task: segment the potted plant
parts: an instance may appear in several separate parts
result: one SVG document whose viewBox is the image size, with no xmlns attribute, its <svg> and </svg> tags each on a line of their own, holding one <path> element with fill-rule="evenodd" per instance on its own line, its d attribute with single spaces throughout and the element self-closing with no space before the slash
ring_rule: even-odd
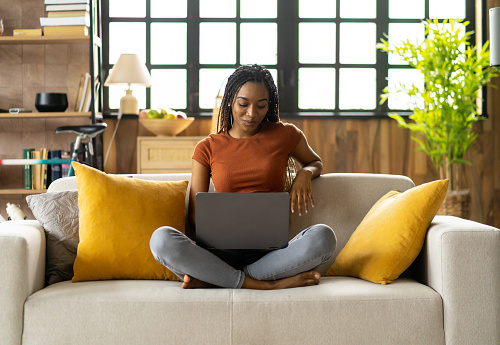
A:
<svg viewBox="0 0 500 345">
<path fill-rule="evenodd" d="M 395 114 L 388 115 L 397 121 L 399 126 L 409 129 L 412 133 L 412 138 L 418 145 L 417 149 L 425 152 L 442 178 L 449 179 L 449 193 L 441 212 L 462 216 L 467 216 L 461 211 L 452 212 L 453 208 L 459 207 L 470 200 L 470 194 L 460 186 L 460 174 L 463 164 L 470 164 L 464 156 L 478 135 L 474 132 L 474 123 L 484 119 L 478 112 L 478 101 L 483 86 L 488 85 L 491 79 L 498 75 L 497 70 L 490 66 L 489 60 L 488 41 L 480 48 L 470 46 L 469 39 L 473 31 L 465 32 L 465 27 L 470 23 L 451 19 L 440 23 L 436 20 L 424 21 L 425 31 L 425 39 L 421 42 L 412 43 L 408 40 L 389 45 L 389 40 L 382 39 L 378 48 L 389 53 L 394 53 L 418 71 L 423 78 L 424 86 L 413 85 L 409 86 L 401 85 L 392 88 L 386 87 L 381 98 L 381 103 L 385 102 L 391 93 L 403 93 L 412 99 L 412 114 L 407 122 L 402 116 Z"/>
</svg>

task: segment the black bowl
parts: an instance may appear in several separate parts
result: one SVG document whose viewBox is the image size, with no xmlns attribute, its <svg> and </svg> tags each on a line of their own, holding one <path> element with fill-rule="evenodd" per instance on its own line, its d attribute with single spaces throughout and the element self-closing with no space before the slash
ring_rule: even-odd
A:
<svg viewBox="0 0 500 345">
<path fill-rule="evenodd" d="M 35 105 L 36 109 L 40 112 L 64 112 L 68 106 L 68 102 L 66 93 L 36 93 Z"/>
</svg>

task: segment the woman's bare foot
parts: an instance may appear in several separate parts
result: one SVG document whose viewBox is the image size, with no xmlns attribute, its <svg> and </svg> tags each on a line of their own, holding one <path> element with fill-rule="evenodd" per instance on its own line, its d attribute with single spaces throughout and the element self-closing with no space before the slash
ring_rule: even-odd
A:
<svg viewBox="0 0 500 345">
<path fill-rule="evenodd" d="M 211 288 L 215 287 L 214 285 L 207 283 L 204 282 L 189 276 L 190 275 L 184 275 L 184 282 L 183 280 L 182 288 L 187 289 L 206 288 Z"/>
<path fill-rule="evenodd" d="M 260 281 L 246 276 L 242 286 L 242 288 L 270 290 L 291 288 L 300 287 L 310 286 L 320 284 L 321 276 L 318 272 L 312 271 L 301 273 L 294 276 L 278 280 L 272 281 Z"/>
</svg>

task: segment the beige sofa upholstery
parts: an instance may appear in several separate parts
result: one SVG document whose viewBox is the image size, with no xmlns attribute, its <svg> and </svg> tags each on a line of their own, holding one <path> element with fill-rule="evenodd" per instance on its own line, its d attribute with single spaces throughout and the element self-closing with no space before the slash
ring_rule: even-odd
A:
<svg viewBox="0 0 500 345">
<path fill-rule="evenodd" d="M 385 286 L 350 277 L 323 277 L 319 286 L 275 291 L 263 291 L 220 289 L 182 290 L 179 282 L 118 280 L 75 283 L 67 281 L 44 287 L 45 241 L 43 229 L 37 221 L 8 221 L 0 224 L 0 344 L 7 344 L 298 344 L 500 344 L 500 231 L 492 227 L 454 217 L 436 216 L 428 232 L 422 253 L 404 276 Z M 405 190 L 413 186 L 413 182 L 404 176 L 361 174 L 325 174 L 312 182 L 316 207 L 304 217 L 293 216 L 290 237 L 311 223 L 327 223 L 337 233 L 338 245 L 333 260 L 369 209 L 383 194 L 392 189 Z M 51 185 L 49 192 L 76 188 L 75 178 L 64 178 Z M 184 180 L 190 175 L 159 175 L 137 175 L 133 177 L 156 180 Z"/>
</svg>

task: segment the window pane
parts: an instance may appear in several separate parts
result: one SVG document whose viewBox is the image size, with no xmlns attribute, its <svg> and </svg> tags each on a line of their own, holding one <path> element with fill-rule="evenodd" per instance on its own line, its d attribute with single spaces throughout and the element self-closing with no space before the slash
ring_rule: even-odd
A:
<svg viewBox="0 0 500 345">
<path fill-rule="evenodd" d="M 151 18 L 187 18 L 187 0 L 151 0 Z"/>
<path fill-rule="evenodd" d="M 371 110 L 376 108 L 377 97 L 376 92 L 376 70 L 372 68 L 341 68 L 339 72 L 339 109 L 350 109 Z"/>
<path fill-rule="evenodd" d="M 299 63 L 335 63 L 335 32 L 336 28 L 334 23 L 299 23 Z"/>
<path fill-rule="evenodd" d="M 335 68 L 300 68 L 298 75 L 298 105 L 300 109 L 335 109 Z"/>
<path fill-rule="evenodd" d="M 187 99 L 186 95 L 187 91 L 187 73 L 185 69 L 152 69 L 151 74 L 152 83 L 151 90 L 151 109 L 166 108 L 171 108 L 177 110 L 187 108 Z"/>
<path fill-rule="evenodd" d="M 236 64 L 236 23 L 200 23 L 200 33 L 199 37 L 200 41 L 200 63 L 205 64 Z"/>
<path fill-rule="evenodd" d="M 429 14 L 430 18 L 444 19 L 455 18 L 453 19 L 460 18 L 462 19 L 465 18 L 466 13 L 465 8 L 466 0 L 429 0 Z"/>
<path fill-rule="evenodd" d="M 389 0 L 389 17 L 398 19 L 425 18 L 425 0 L 400 1 L 402 0 Z"/>
<path fill-rule="evenodd" d="M 126 94 L 125 90 L 129 88 L 125 85 L 110 85 L 109 88 L 109 109 L 120 109 L 120 101 L 122 97 Z M 137 98 L 138 102 L 139 109 L 144 109 L 146 106 L 146 87 L 144 86 L 132 85 L 131 89 L 133 90 L 133 96 Z"/>
<path fill-rule="evenodd" d="M 376 23 L 340 23 L 340 56 L 339 58 L 341 63 L 350 64 L 372 64 L 376 63 Z"/>
<path fill-rule="evenodd" d="M 376 0 L 355 0 L 357 1 L 349 0 L 340 0 L 340 18 L 376 18 L 376 4 L 377 6 Z"/>
<path fill-rule="evenodd" d="M 388 86 L 391 91 L 388 100 L 388 105 L 390 109 L 414 109 L 415 104 L 419 107 L 423 106 L 422 101 L 416 102 L 415 98 L 411 98 L 404 93 L 398 93 L 393 91 L 402 88 L 410 89 L 413 84 L 422 90 L 424 85 L 423 76 L 416 69 L 389 69 L 388 76 Z"/>
<path fill-rule="evenodd" d="M 336 2 L 331 0 L 299 0 L 299 18 L 336 18 Z"/>
<path fill-rule="evenodd" d="M 200 18 L 236 18 L 236 1 L 232 0 L 200 0 Z"/>
<path fill-rule="evenodd" d="M 241 23 L 240 58 L 242 64 L 277 64 L 277 24 L 273 23 Z"/>
<path fill-rule="evenodd" d="M 145 0 L 109 0 L 109 17 L 129 17 L 144 18 L 146 15 L 146 4 Z"/>
<path fill-rule="evenodd" d="M 187 61 L 187 48 L 186 44 L 187 40 L 187 23 L 151 23 L 151 64 L 185 64 Z"/>
<path fill-rule="evenodd" d="M 409 40 L 412 43 L 423 42 L 425 35 L 425 29 L 423 24 L 419 23 L 411 23 L 407 24 L 399 23 L 393 23 L 389 25 L 389 44 L 392 45 L 400 44 L 403 41 Z M 388 60 L 389 64 L 408 64 L 398 56 L 394 54 L 389 54 Z"/>
<path fill-rule="evenodd" d="M 146 23 L 122 22 L 113 22 L 109 24 L 109 64 L 115 64 L 122 53 L 133 53 L 138 55 L 142 61 L 146 61 Z"/>
<path fill-rule="evenodd" d="M 277 0 L 241 0 L 240 5 L 240 18 L 277 18 Z"/>
<path fill-rule="evenodd" d="M 213 109 L 215 105 L 216 98 L 218 94 L 223 95 L 225 86 L 228 78 L 234 71 L 234 69 L 200 69 L 199 78 L 199 104 L 200 108 L 205 109 Z"/>
</svg>

